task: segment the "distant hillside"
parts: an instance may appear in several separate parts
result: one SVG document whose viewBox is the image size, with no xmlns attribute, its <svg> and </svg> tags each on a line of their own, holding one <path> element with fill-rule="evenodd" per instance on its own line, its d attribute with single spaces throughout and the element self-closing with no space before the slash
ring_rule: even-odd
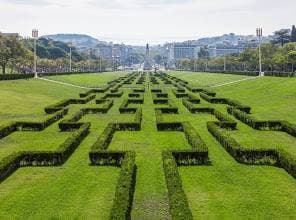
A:
<svg viewBox="0 0 296 220">
<path fill-rule="evenodd" d="M 84 50 L 90 48 L 94 48 L 97 44 L 102 43 L 106 43 L 87 35 L 79 34 L 57 34 L 55 35 L 48 35 L 42 36 L 56 41 L 60 41 L 65 43 L 69 43 L 72 42 L 75 47 L 79 50 Z"/>
<path fill-rule="evenodd" d="M 195 43 L 198 45 L 206 46 L 211 45 L 228 44 L 232 45 L 236 45 L 237 44 L 239 40 L 244 41 L 256 41 L 258 38 L 256 36 L 252 35 L 237 35 L 233 33 L 229 33 L 231 34 L 225 34 L 220 36 L 210 37 L 201 38 L 197 40 L 189 41 Z M 268 42 L 272 39 L 271 36 L 266 36 L 268 37 L 263 37 L 263 42 Z"/>
<path fill-rule="evenodd" d="M 38 39 L 37 46 L 37 53 L 38 57 L 43 58 L 51 59 L 66 58 L 69 56 L 69 52 L 70 48 L 69 47 L 66 43 L 59 41 L 52 40 L 47 38 L 42 37 Z M 80 53 L 73 47 L 72 50 L 72 59 L 76 61 L 82 60 L 84 56 Z M 33 40 L 31 39 L 23 39 L 24 45 L 27 48 L 32 51 L 33 51 Z"/>
</svg>

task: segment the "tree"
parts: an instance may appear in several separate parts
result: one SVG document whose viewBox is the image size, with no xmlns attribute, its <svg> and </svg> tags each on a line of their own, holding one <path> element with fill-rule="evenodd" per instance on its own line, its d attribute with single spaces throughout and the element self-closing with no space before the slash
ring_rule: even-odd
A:
<svg viewBox="0 0 296 220">
<path fill-rule="evenodd" d="M 296 42 L 296 29 L 295 25 L 292 26 L 291 37 L 291 42 Z"/>
<path fill-rule="evenodd" d="M 266 44 L 262 44 L 261 50 L 262 52 L 262 64 L 264 69 L 270 71 L 272 71 L 274 66 L 273 60 L 272 59 L 275 54 L 278 50 L 278 48 L 277 46 L 273 44 L 268 43 Z"/>
<path fill-rule="evenodd" d="M 10 64 L 11 68 L 11 71 L 12 73 L 15 66 L 17 60 L 25 54 L 25 49 L 22 44 L 17 37 L 13 36 L 10 37 L 0 36 L 0 66 L 1 64 L 3 74 L 5 74 L 7 65 Z"/>
<path fill-rule="evenodd" d="M 284 65 L 287 63 L 287 59 L 284 55 L 279 52 L 275 54 L 273 58 L 273 62 L 278 66 L 282 68 L 279 69 L 283 70 L 284 69 Z"/>
<path fill-rule="evenodd" d="M 208 58 L 209 56 L 209 54 L 206 48 L 205 47 L 201 47 L 199 52 L 198 53 L 198 57 L 203 58 Z"/>
<path fill-rule="evenodd" d="M 10 49 L 7 44 L 7 37 L 5 37 L 1 35 L 0 36 L 0 64 L 2 68 L 2 72 L 4 75 L 6 71 L 6 67 L 9 61 L 11 52 Z"/>
<path fill-rule="evenodd" d="M 276 44 L 280 44 L 282 46 L 286 43 L 290 42 L 291 38 L 290 31 L 289 29 L 282 29 L 280 30 L 279 30 L 275 32 L 274 33 L 274 37 L 272 41 L 272 43 Z"/>
<path fill-rule="evenodd" d="M 290 51 L 287 56 L 288 56 L 288 62 L 291 64 L 292 68 L 292 72 L 294 72 L 294 67 L 296 63 L 296 50 L 294 51 Z"/>
</svg>

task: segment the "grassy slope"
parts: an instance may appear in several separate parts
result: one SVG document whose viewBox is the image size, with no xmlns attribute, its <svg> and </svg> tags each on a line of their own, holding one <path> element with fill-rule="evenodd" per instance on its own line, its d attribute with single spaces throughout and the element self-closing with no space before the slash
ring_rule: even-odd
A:
<svg viewBox="0 0 296 220">
<path fill-rule="evenodd" d="M 10 121 L 21 120 L 39 120 L 45 117 L 44 107 L 48 105 L 59 101 L 63 99 L 77 97 L 78 93 L 85 90 L 65 86 L 43 81 L 32 79 L 27 80 L 22 80 L 0 81 L 0 125 L 1 125 Z"/>
<path fill-rule="evenodd" d="M 0 218 L 4 218 L 8 216 L 15 218 L 21 218 L 28 217 L 41 219 L 46 217 L 61 218 L 98 218 L 105 219 L 108 217 L 113 198 L 119 172 L 119 168 L 105 167 L 93 167 L 89 166 L 88 152 L 90 148 L 109 121 L 117 118 L 104 115 L 97 116 L 94 119 L 87 115 L 83 120 L 94 122 L 89 135 L 76 151 L 66 164 L 60 167 L 40 168 L 21 168 L 1 184 L 0 195 Z M 9 99 L 3 98 L 2 106 L 9 106 L 13 104 L 21 108 L 23 110 L 7 108 L 3 109 L 3 114 L 19 114 L 21 118 L 31 120 L 31 113 L 33 116 L 44 110 L 44 106 L 55 102 L 61 100 L 61 97 L 78 97 L 78 91 L 84 91 L 40 81 L 30 80 L 22 80 L 18 81 L 4 81 L 1 88 L 4 94 L 16 94 Z M 15 151 L 26 150 L 54 150 L 64 141 L 69 134 L 68 132 L 58 132 L 57 123 L 41 132 L 17 132 L 7 137 L 0 140 L 0 159 Z M 77 104 L 70 107 L 70 115 L 80 108 Z M 112 111 L 117 111 L 120 102 L 117 102 Z M 25 100 L 18 97 L 31 97 Z M 126 120 L 131 118 L 124 119 L 122 117 L 117 120 Z M 40 117 L 44 117 L 44 113 L 40 113 Z M 94 102 L 87 105 L 92 106 Z M 114 112 L 110 114 L 115 116 Z"/>
<path fill-rule="evenodd" d="M 217 96 L 222 97 L 226 97 L 239 100 L 239 101 L 252 107 L 252 111 L 256 117 L 260 119 L 271 120 L 275 119 L 286 120 L 296 124 L 295 108 L 296 110 L 296 78 L 263 77 L 264 78 L 258 78 L 254 80 L 240 82 L 212 89 L 217 92 Z M 206 85 L 218 84 L 236 80 L 240 77 L 245 77 L 243 76 L 221 74 L 214 74 L 182 72 L 173 72 L 172 75 L 177 76 L 188 81 L 194 85 L 199 85 L 201 81 Z"/>
<path fill-rule="evenodd" d="M 296 181 L 282 169 L 263 166 L 247 166 L 238 164 L 208 132 L 206 128 L 206 121 L 215 120 L 213 116 L 205 114 L 197 115 L 190 114 L 183 106 L 180 99 L 175 99 L 169 88 L 169 95 L 179 107 L 180 115 L 168 115 L 164 117 L 168 120 L 188 120 L 192 123 L 209 147 L 210 157 L 213 166 L 201 167 L 183 167 L 179 169 L 183 181 L 183 185 L 195 218 L 232 218 L 288 218 L 296 215 Z M 49 216 L 64 218 L 107 218 L 112 201 L 117 177 L 119 169 L 107 167 L 90 167 L 87 155 L 90 147 L 109 121 L 124 121 L 132 119 L 132 115 L 118 115 L 118 107 L 127 95 L 126 92 L 123 98 L 116 99 L 115 104 L 107 115 L 91 115 L 84 117 L 81 121 L 91 121 L 92 125 L 90 134 L 64 166 L 52 168 L 22 168 L 1 184 L 0 193 L 0 216 L 3 218 L 7 216 L 44 218 Z M 167 192 L 164 180 L 161 157 L 161 151 L 165 149 L 185 149 L 189 147 L 182 133 L 176 132 L 157 132 L 155 126 L 154 104 L 152 104 L 151 95 L 148 91 L 145 95 L 145 104 L 141 105 L 143 109 L 142 132 L 117 132 L 114 137 L 109 149 L 114 150 L 124 150 L 131 149 L 137 152 L 136 162 L 138 169 L 136 187 L 132 212 L 133 219 L 169 219 Z M 271 143 L 291 148 L 295 145 L 294 138 L 280 132 L 257 132 L 239 122 L 239 130 L 231 133 L 240 143 L 244 143 L 249 147 L 263 147 Z M 31 137 L 23 132 L 19 132 L 0 141 L 0 148 L 11 146 L 21 140 L 26 145 L 16 144 L 15 149 L 27 148 L 32 143 L 37 146 L 45 140 L 41 134 Z M 54 139 L 46 143 L 44 147 L 51 148 L 64 138 L 59 134 Z M 46 140 L 53 135 L 57 134 L 55 124 L 45 131 Z M 212 105 L 203 101 L 200 105 L 214 106 L 225 113 L 225 105 Z M 216 79 L 220 83 L 233 80 L 233 75 Z M 80 106 L 72 106 L 70 111 L 72 115 Z M 200 77 L 206 78 L 213 78 L 211 73 Z M 73 91 L 72 96 L 76 97 L 78 93 Z M 261 142 L 264 137 L 265 143 Z M 97 76 L 99 81 L 101 76 Z M 5 153 L 9 152 L 9 147 Z"/>
<path fill-rule="evenodd" d="M 170 71 L 169 74 L 182 79 L 189 81 L 192 85 L 199 86 L 208 86 L 220 84 L 229 82 L 242 79 L 248 78 L 248 76 L 237 75 L 223 74 L 209 74 L 201 72 L 190 72 L 174 71 Z"/>
<path fill-rule="evenodd" d="M 47 77 L 47 78 L 60 81 L 69 83 L 77 85 L 96 86 L 103 84 L 106 84 L 107 82 L 119 77 L 127 75 L 127 72 L 121 71 L 123 72 L 107 72 L 101 73 L 81 74 L 66 75 L 60 76 L 53 76 Z"/>
<path fill-rule="evenodd" d="M 210 159 L 213 165 L 209 167 L 183 167 L 179 168 L 180 173 L 183 181 L 183 186 L 189 201 L 193 214 L 196 219 L 246 219 L 253 218 L 257 219 L 268 218 L 291 218 L 296 215 L 295 209 L 296 207 L 296 183 L 294 179 L 282 169 L 265 166 L 249 166 L 238 164 L 209 133 L 206 128 L 206 121 L 216 120 L 212 115 L 202 114 L 192 115 L 183 107 L 180 101 L 175 101 L 181 110 L 182 116 L 166 116 L 167 120 L 190 120 L 209 147 Z M 257 131 L 239 122 L 238 123 L 239 130 L 229 133 L 245 147 L 252 148 L 284 147 L 292 154 L 296 156 L 296 139 L 282 132 L 267 132 Z M 261 110 L 269 111 L 269 107 L 273 105 L 272 101 L 276 99 L 278 103 L 287 108 L 290 104 L 282 99 L 285 96 L 291 96 L 295 88 L 290 88 L 280 93 L 281 89 L 276 87 L 274 82 L 273 87 L 278 93 L 273 93 L 273 100 L 267 99 L 267 106 Z M 240 84 L 247 84 L 254 81 L 250 81 L 242 82 L 228 90 L 229 94 L 233 94 L 233 99 L 237 94 Z M 202 100 L 200 106 L 212 106 L 226 113 L 226 105 L 212 105 Z M 269 93 L 258 94 L 257 88 L 261 84 L 257 83 L 253 96 L 265 98 L 263 97 Z M 290 80 L 286 80 L 286 86 L 281 85 L 282 88 L 291 87 L 291 83 L 294 83 Z M 295 114 L 285 119 L 295 120 Z M 180 77 L 188 80 L 188 76 L 186 72 L 184 77 Z M 223 93 L 223 88 L 219 89 L 219 94 Z M 257 107 L 259 102 L 253 106 Z M 192 80 L 193 84 L 197 80 Z M 220 83 L 224 83 L 222 79 Z"/>
</svg>

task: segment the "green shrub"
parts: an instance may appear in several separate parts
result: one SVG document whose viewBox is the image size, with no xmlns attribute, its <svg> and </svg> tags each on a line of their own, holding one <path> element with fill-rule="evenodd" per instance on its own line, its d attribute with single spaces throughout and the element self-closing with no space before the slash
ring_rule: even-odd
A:
<svg viewBox="0 0 296 220">
<path fill-rule="evenodd" d="M 172 152 L 163 152 L 162 154 L 164 171 L 166 183 L 168 191 L 169 203 L 170 208 L 170 212 L 172 219 L 177 220 L 188 220 L 193 219 L 193 217 L 190 209 L 189 206 L 186 195 L 182 187 L 182 181 L 178 171 L 177 165 L 174 158 L 172 154 Z"/>
<path fill-rule="evenodd" d="M 135 187 L 136 177 L 135 152 L 126 152 L 124 156 L 124 158 L 121 163 L 121 171 L 118 180 L 114 199 L 110 214 L 110 219 L 118 220 L 119 219 L 131 219 L 131 212 Z"/>
<path fill-rule="evenodd" d="M 11 80 L 26 79 L 33 78 L 34 76 L 34 74 L 0 74 L 0 81 L 3 80 Z"/>
</svg>

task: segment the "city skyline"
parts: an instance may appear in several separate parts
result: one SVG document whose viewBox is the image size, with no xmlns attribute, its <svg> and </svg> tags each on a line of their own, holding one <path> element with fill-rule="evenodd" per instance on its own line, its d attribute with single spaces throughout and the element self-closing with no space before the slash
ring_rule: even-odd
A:
<svg viewBox="0 0 296 220">
<path fill-rule="evenodd" d="M 258 2 L 251 0 L 226 1 L 210 0 L 206 2 L 199 0 L 158 0 L 142 0 L 138 1 L 134 0 L 120 1 L 93 0 L 85 1 L 80 0 L 66 1 L 30 0 L 26 1 L 22 0 L 0 0 L 0 17 L 1 23 L 0 30 L 4 32 L 17 32 L 24 36 L 30 36 L 31 28 L 38 28 L 41 35 L 64 33 L 81 33 L 90 35 L 100 40 L 133 45 L 144 45 L 148 42 L 152 45 L 168 42 L 190 40 L 210 36 L 216 36 L 228 33 L 233 33 L 245 35 L 254 35 L 256 26 L 263 27 L 264 35 L 268 35 L 280 28 L 289 28 L 296 19 L 296 14 L 292 12 L 296 6 L 296 2 L 291 0 L 283 0 L 279 6 L 276 1 L 269 1 L 265 0 Z"/>
</svg>

